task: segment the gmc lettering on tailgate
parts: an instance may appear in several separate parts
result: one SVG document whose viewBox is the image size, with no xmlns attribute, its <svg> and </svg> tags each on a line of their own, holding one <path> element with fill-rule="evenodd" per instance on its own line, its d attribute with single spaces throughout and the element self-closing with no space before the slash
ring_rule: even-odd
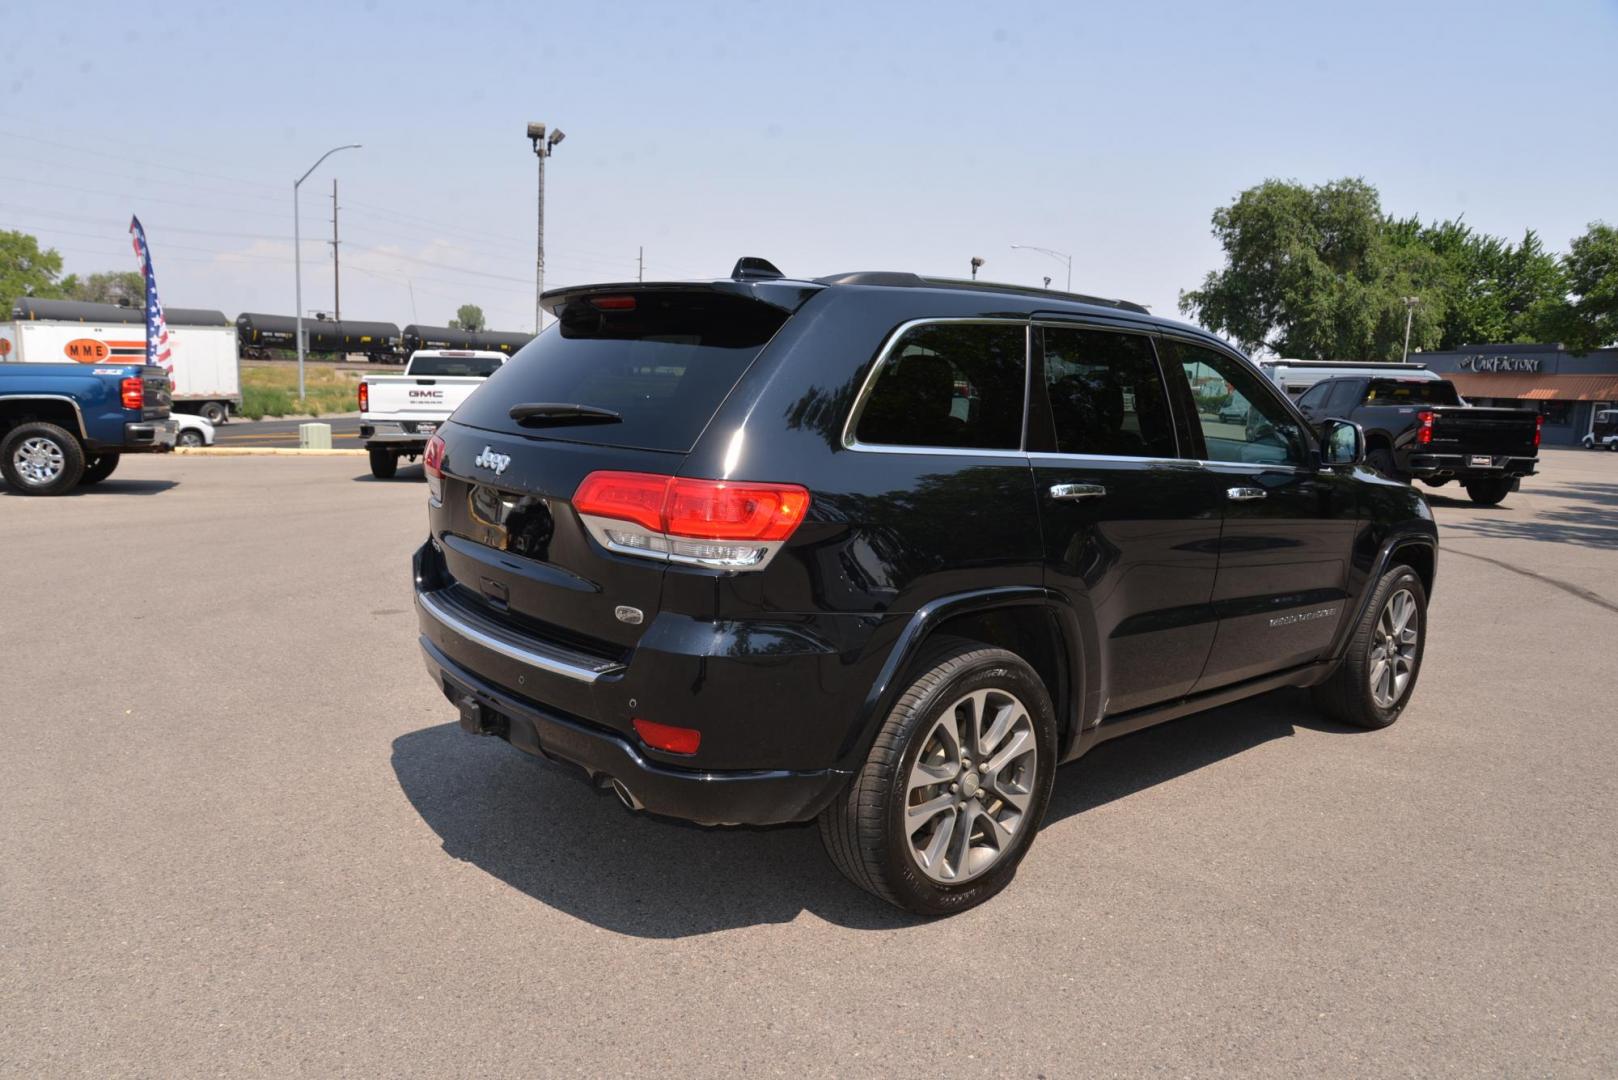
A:
<svg viewBox="0 0 1618 1080">
<path fill-rule="evenodd" d="M 442 400 L 444 392 L 440 390 L 423 390 L 413 389 L 409 391 L 409 398 L 413 400 Z"/>
</svg>

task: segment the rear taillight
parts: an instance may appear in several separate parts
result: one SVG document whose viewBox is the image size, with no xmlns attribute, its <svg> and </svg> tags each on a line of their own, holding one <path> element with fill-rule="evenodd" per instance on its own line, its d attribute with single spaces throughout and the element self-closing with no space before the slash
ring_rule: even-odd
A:
<svg viewBox="0 0 1618 1080">
<path fill-rule="evenodd" d="M 1536 429 L 1533 442 L 1534 447 L 1537 448 L 1541 446 L 1542 431 L 1544 420 L 1544 414 L 1538 414 L 1536 417 Z"/>
<path fill-rule="evenodd" d="M 1428 445 L 1432 442 L 1435 413 L 1426 409 L 1416 414 L 1419 426 L 1416 433 L 1416 442 L 1420 445 Z"/>
<path fill-rule="evenodd" d="M 121 397 L 123 409 L 140 410 L 144 408 L 144 387 L 143 380 L 138 377 L 126 377 L 121 382 Z"/>
<path fill-rule="evenodd" d="M 631 472 L 595 472 L 587 476 L 574 494 L 573 505 L 596 540 L 615 552 L 708 567 L 739 570 L 762 568 L 803 521 L 811 501 L 808 491 L 799 485 L 690 479 Z"/>
<path fill-rule="evenodd" d="M 441 435 L 434 433 L 427 442 L 423 456 L 423 466 L 426 477 L 431 501 L 442 502 L 443 482 L 442 464 L 445 452 L 445 444 Z"/>
<path fill-rule="evenodd" d="M 368 412 L 368 399 L 369 397 L 368 384 L 362 381 L 358 385 L 357 392 L 359 412 Z"/>
</svg>

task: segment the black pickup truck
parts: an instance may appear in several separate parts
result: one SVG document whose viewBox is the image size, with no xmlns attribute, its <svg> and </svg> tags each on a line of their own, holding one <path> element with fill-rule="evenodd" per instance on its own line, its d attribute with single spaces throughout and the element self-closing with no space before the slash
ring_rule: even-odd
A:
<svg viewBox="0 0 1618 1080">
<path fill-rule="evenodd" d="M 1521 478 L 1535 474 L 1543 416 L 1530 409 L 1476 407 L 1465 405 L 1452 383 L 1428 373 L 1421 376 L 1332 378 L 1316 383 L 1297 400 L 1298 407 L 1317 430 L 1326 419 L 1345 419 L 1361 425 L 1366 436 L 1367 464 L 1390 478 L 1406 480 L 1416 477 L 1434 488 L 1458 479 L 1473 502 L 1494 506 L 1519 487 Z"/>
</svg>

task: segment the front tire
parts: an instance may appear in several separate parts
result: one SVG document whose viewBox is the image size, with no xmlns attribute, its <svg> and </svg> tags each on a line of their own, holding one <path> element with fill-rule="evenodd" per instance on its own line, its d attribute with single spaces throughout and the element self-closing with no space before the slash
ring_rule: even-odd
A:
<svg viewBox="0 0 1618 1080">
<path fill-rule="evenodd" d="M 121 461 L 121 455 L 114 453 L 100 455 L 89 460 L 80 481 L 81 486 L 96 484 L 110 476 L 116 469 Z"/>
<path fill-rule="evenodd" d="M 1418 574 L 1408 566 L 1396 565 L 1382 575 L 1349 641 L 1345 657 L 1334 674 L 1313 691 L 1317 707 L 1337 721 L 1360 728 L 1373 729 L 1385 728 L 1396 721 L 1414 692 L 1424 653 L 1427 604 L 1425 589 Z"/>
<path fill-rule="evenodd" d="M 180 432 L 177 437 L 177 445 L 184 447 L 201 447 L 205 445 L 205 441 L 201 432 L 193 429 L 188 429 Z"/>
<path fill-rule="evenodd" d="M 26 495 L 59 495 L 71 490 L 78 484 L 85 469 L 85 457 L 79 441 L 63 428 L 47 422 L 27 422 L 12 428 L 0 442 L 0 472 L 13 490 Z"/>
<path fill-rule="evenodd" d="M 962 643 L 939 654 L 909 686 L 883 724 L 863 768 L 818 819 L 823 844 L 838 869 L 856 885 L 901 908 L 922 915 L 954 914 L 985 902 L 1008 885 L 1044 817 L 1055 775 L 1056 723 L 1048 692 L 1039 677 L 1023 659 L 1005 650 Z"/>
<path fill-rule="evenodd" d="M 395 476 L 398 466 L 398 455 L 388 450 L 373 447 L 369 452 L 369 460 L 372 476 L 378 479 L 389 479 Z"/>
<path fill-rule="evenodd" d="M 1466 482 L 1465 489 L 1471 501 L 1479 505 L 1492 506 L 1499 504 L 1511 490 L 1511 481 L 1506 479 L 1486 479 Z"/>
</svg>

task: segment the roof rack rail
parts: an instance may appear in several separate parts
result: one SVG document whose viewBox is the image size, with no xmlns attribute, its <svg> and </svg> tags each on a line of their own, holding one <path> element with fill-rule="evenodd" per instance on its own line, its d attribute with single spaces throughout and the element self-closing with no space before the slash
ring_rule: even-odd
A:
<svg viewBox="0 0 1618 1080">
<path fill-rule="evenodd" d="M 815 279 L 816 283 L 827 285 L 858 285 L 904 287 L 926 287 L 1013 293 L 1024 295 L 1035 295 L 1121 309 L 1144 314 L 1150 313 L 1146 306 L 1129 301 L 1013 284 L 973 280 L 928 277 L 908 272 L 880 271 L 862 271 L 830 275 Z"/>
<path fill-rule="evenodd" d="M 1286 366 L 1336 369 L 1353 368 L 1361 368 L 1397 370 L 1426 369 L 1425 363 L 1413 361 L 1404 362 L 1388 361 L 1361 361 L 1341 360 L 1315 361 L 1292 358 L 1266 358 L 1256 362 L 1261 366 L 1269 367 Z"/>
</svg>

